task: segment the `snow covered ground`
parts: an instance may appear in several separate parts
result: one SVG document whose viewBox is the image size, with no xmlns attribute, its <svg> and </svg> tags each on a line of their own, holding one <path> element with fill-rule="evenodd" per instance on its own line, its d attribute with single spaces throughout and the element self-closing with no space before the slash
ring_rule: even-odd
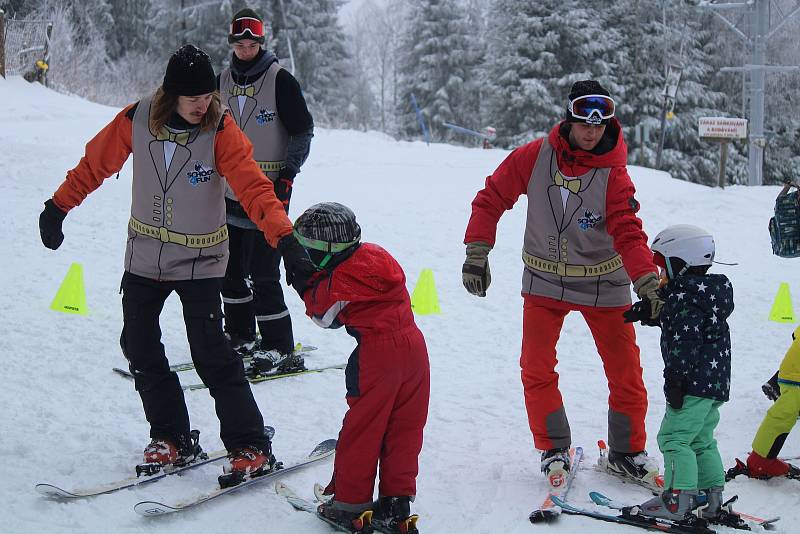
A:
<svg viewBox="0 0 800 534">
<path fill-rule="evenodd" d="M 266 484 L 174 516 L 144 519 L 132 511 L 134 502 L 155 498 L 174 500 L 212 488 L 220 465 L 203 467 L 149 486 L 90 499 L 61 503 L 42 498 L 32 489 L 37 481 L 71 486 L 112 480 L 129 473 L 149 438 L 139 399 L 131 384 L 110 371 L 125 363 L 118 346 L 121 317 L 119 289 L 130 198 L 130 164 L 66 217 L 64 245 L 55 253 L 40 245 L 37 222 L 43 204 L 82 155 L 84 145 L 118 110 L 58 94 L 15 78 L 0 81 L 0 166 L 5 194 L 0 219 L 3 256 L 0 290 L 0 407 L 0 497 L 4 510 L 1 533 L 70 532 L 225 532 L 324 533 L 330 530 L 310 515 L 295 511 Z M 545 485 L 527 425 L 518 368 L 521 329 L 520 256 L 525 210 L 524 200 L 501 220 L 497 245 L 490 256 L 493 279 L 487 299 L 472 298 L 461 286 L 462 238 L 473 196 L 507 152 L 394 141 L 380 134 L 317 129 L 310 159 L 297 179 L 291 217 L 313 203 L 326 200 L 344 202 L 357 213 L 365 240 L 379 243 L 396 256 L 406 272 L 410 291 L 423 268 L 433 269 L 443 314 L 416 318 L 428 341 L 432 371 L 431 402 L 415 505 L 423 532 L 574 532 L 589 529 L 605 533 L 634 530 L 568 516 L 549 526 L 531 526 L 526 517 L 544 499 Z M 796 262 L 772 257 L 766 227 L 778 187 L 713 189 L 674 180 L 664 173 L 631 167 L 646 231 L 651 237 L 669 223 L 698 223 L 715 233 L 718 260 L 739 263 L 735 267 L 718 266 L 733 282 L 737 307 L 730 321 L 734 348 L 732 400 L 723 409 L 717 436 L 726 466 L 746 453 L 768 404 L 759 387 L 775 370 L 790 342 L 793 326 L 766 321 L 780 281 L 800 289 Z M 268 423 L 276 427 L 275 455 L 287 462 L 304 456 L 316 442 L 337 435 L 345 408 L 343 373 L 328 372 L 256 385 L 252 388 Z M 559 344 L 561 383 L 575 443 L 586 447 L 586 466 L 597 460 L 596 441 L 606 437 L 606 384 L 593 342 L 579 314 L 568 316 Z M 800 515 L 798 482 L 737 480 L 725 492 L 740 494 L 740 509 L 760 516 L 782 515 L 779 532 L 795 532 Z M 355 344 L 343 331 L 323 331 L 302 315 L 300 299 L 287 291 L 297 339 L 321 347 L 308 360 L 309 365 L 343 363 Z M 655 438 L 664 408 L 657 329 L 637 329 L 649 395 L 648 450 L 660 458 Z M 47 309 L 72 261 L 84 264 L 89 317 L 55 313 Z M 581 472 L 571 496 L 574 503 L 587 504 L 589 490 L 600 490 L 622 501 L 640 502 L 648 492 L 589 469 Z M 186 393 L 193 424 L 207 450 L 220 449 L 217 420 L 207 390 Z M 172 296 L 162 315 L 163 340 L 172 362 L 187 360 L 188 350 L 178 299 Z M 303 495 L 310 496 L 313 482 L 330 478 L 330 461 L 286 478 Z M 800 454 L 800 430 L 787 439 L 784 454 Z M 183 381 L 196 381 L 194 373 L 181 373 Z"/>
</svg>

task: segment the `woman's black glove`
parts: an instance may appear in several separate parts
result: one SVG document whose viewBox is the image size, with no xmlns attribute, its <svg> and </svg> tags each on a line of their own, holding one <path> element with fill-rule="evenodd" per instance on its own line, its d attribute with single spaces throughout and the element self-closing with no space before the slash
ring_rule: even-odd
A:
<svg viewBox="0 0 800 534">
<path fill-rule="evenodd" d="M 58 249 L 64 240 L 64 235 L 62 231 L 62 223 L 67 214 L 55 205 L 51 198 L 44 203 L 45 207 L 41 213 L 39 219 L 39 226 L 41 239 L 44 246 L 52 250 Z"/>
</svg>

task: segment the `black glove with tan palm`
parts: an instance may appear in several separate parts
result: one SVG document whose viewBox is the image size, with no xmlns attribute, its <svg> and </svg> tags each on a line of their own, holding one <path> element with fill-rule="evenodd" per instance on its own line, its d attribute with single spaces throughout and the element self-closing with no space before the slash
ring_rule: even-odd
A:
<svg viewBox="0 0 800 534">
<path fill-rule="evenodd" d="M 491 246 L 484 242 L 473 242 L 466 245 L 466 258 L 462 268 L 462 275 L 463 283 L 468 292 L 476 296 L 485 297 L 486 293 L 491 281 L 490 271 L 488 261 L 488 256 Z"/>
<path fill-rule="evenodd" d="M 634 283 L 634 290 L 639 298 L 648 301 L 650 306 L 650 320 L 658 324 L 660 315 L 664 302 L 658 291 L 660 286 L 659 278 L 656 274 L 651 272 L 639 277 Z"/>
</svg>

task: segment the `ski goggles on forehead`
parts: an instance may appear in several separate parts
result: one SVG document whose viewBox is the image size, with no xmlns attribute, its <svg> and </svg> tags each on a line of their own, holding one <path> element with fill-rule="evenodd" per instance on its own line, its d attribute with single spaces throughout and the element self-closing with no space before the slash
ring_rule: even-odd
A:
<svg viewBox="0 0 800 534">
<path fill-rule="evenodd" d="M 232 37 L 240 37 L 249 32 L 254 38 L 260 38 L 264 37 L 264 27 L 263 22 L 255 18 L 249 17 L 243 17 L 232 21 L 230 33 Z"/>
<path fill-rule="evenodd" d="M 585 95 L 569 101 L 569 105 L 568 109 L 573 117 L 584 121 L 590 124 L 601 124 L 603 120 L 611 119 L 615 114 L 615 102 L 611 97 L 604 95 Z"/>
</svg>

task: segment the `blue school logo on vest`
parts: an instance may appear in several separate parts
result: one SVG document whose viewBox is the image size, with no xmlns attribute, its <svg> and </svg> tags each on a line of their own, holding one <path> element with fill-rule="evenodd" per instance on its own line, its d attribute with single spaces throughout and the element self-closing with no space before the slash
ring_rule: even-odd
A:
<svg viewBox="0 0 800 534">
<path fill-rule="evenodd" d="M 577 222 L 581 229 L 585 231 L 596 226 L 603 219 L 603 215 L 596 215 L 591 211 L 587 209 L 584 213 L 583 217 L 578 217 Z"/>
<path fill-rule="evenodd" d="M 256 118 L 257 123 L 262 126 L 269 122 L 274 121 L 276 116 L 276 112 L 262 108 Z"/>
<path fill-rule="evenodd" d="M 201 161 L 194 161 L 194 170 L 187 173 L 188 180 L 193 186 L 197 187 L 200 183 L 204 183 L 209 181 L 214 173 L 214 169 L 206 169 Z"/>
</svg>

